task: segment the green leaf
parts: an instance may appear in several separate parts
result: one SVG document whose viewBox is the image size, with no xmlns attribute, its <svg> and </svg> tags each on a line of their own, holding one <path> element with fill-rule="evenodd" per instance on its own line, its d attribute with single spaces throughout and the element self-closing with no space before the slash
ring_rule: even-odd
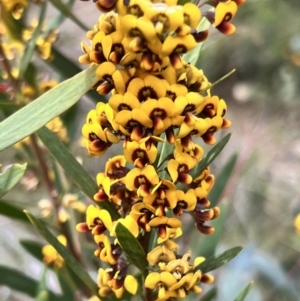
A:
<svg viewBox="0 0 300 301">
<path fill-rule="evenodd" d="M 60 1 L 58 0 L 50 0 L 48 1 L 52 3 L 53 7 L 54 6 L 62 13 L 67 17 L 73 21 L 75 23 L 82 29 L 85 31 L 87 31 L 90 29 L 85 25 L 73 14 L 72 13 L 68 7 Z"/>
<path fill-rule="evenodd" d="M 240 293 L 234 300 L 235 301 L 244 301 L 250 290 L 253 284 L 253 281 L 251 281 Z"/>
<path fill-rule="evenodd" d="M 24 73 L 24 78 L 27 83 L 34 88 L 35 92 L 38 91 L 37 79 L 38 77 L 37 71 L 35 67 L 32 63 L 29 63 L 29 64 L 26 69 Z"/>
<path fill-rule="evenodd" d="M 98 192 L 98 187 L 94 180 L 90 176 L 84 169 L 81 165 L 70 152 L 66 146 L 59 140 L 55 134 L 45 127 L 37 131 L 37 135 L 45 145 L 50 153 L 54 158 L 61 166 L 64 170 L 67 175 L 72 179 L 83 192 L 92 199 L 94 195 Z M 107 201 L 100 204 L 102 208 L 108 210 L 113 218 L 116 219 L 120 217 L 114 206 L 109 202 Z"/>
<path fill-rule="evenodd" d="M 36 47 L 36 42 L 41 33 L 41 28 L 43 24 L 46 14 L 47 2 L 44 2 L 41 8 L 40 14 L 37 27 L 36 27 L 34 32 L 31 38 L 26 46 L 23 57 L 22 56 L 21 63 L 19 73 L 19 78 L 23 79 L 22 78 L 27 68 L 30 63 Z"/>
<path fill-rule="evenodd" d="M 91 67 L 70 79 L 63 82 L 23 108 L 0 123 L 0 151 L 12 145 L 33 133 L 51 120 L 65 111 L 77 102 L 97 81 L 96 75 L 95 73 L 96 67 Z"/>
<path fill-rule="evenodd" d="M 54 59 L 50 61 L 46 61 L 46 62 L 62 75 L 65 78 L 69 78 L 74 76 L 82 71 L 73 61 L 69 59 L 65 56 L 57 49 L 54 47 L 52 47 L 52 52 L 54 56 Z M 94 90 L 90 90 L 86 95 L 92 99 L 96 102 L 102 101 L 103 102 L 107 102 L 107 99 Z"/>
<path fill-rule="evenodd" d="M 164 139 L 164 143 L 161 143 L 159 144 L 161 147 L 158 161 L 156 165 L 159 170 L 164 169 L 158 174 L 160 174 L 160 178 L 165 179 L 167 179 L 168 176 L 166 171 L 165 168 L 166 164 L 168 161 L 168 156 L 173 154 L 175 146 L 174 145 L 169 143 L 166 138 L 166 137 L 165 133 L 163 137 Z"/>
<path fill-rule="evenodd" d="M 28 164 L 19 165 L 21 164 L 14 164 L 9 166 L 1 173 L 0 174 L 0 197 L 1 197 L 10 191 L 20 180 L 23 176 L 25 172 L 27 165 Z"/>
<path fill-rule="evenodd" d="M 217 293 L 217 288 L 215 287 L 211 289 L 202 297 L 201 297 L 199 301 L 211 301 L 216 297 Z"/>
<path fill-rule="evenodd" d="M 12 289 L 26 294 L 32 297 L 36 296 L 36 290 L 37 292 L 38 285 L 37 281 L 17 270 L 1 265 L 0 266 L 0 285 L 4 285 L 7 286 Z M 48 301 L 64 301 L 59 297 L 61 296 L 56 295 L 52 292 L 48 291 L 49 297 Z"/>
<path fill-rule="evenodd" d="M 47 279 L 46 277 L 47 273 L 47 269 L 48 268 L 44 267 L 41 277 L 41 278 L 38 285 L 36 294 L 35 301 L 48 301 L 49 299 L 49 294 L 47 290 Z"/>
<path fill-rule="evenodd" d="M 28 240 L 21 240 L 19 241 L 23 248 L 31 255 L 37 259 L 42 262 L 43 260 L 42 249 L 43 245 L 40 243 Z M 27 221 L 29 221 L 25 214 L 24 215 L 24 211 L 23 214 Z"/>
<path fill-rule="evenodd" d="M 229 133 L 211 149 L 199 163 L 191 170 L 191 174 L 193 178 L 202 173 L 205 169 L 205 168 L 209 166 L 219 154 L 221 152 L 228 142 L 231 136 L 231 134 Z"/>
<path fill-rule="evenodd" d="M 220 207 L 221 212 L 219 217 L 211 222 L 210 225 L 214 227 L 215 227 L 215 232 L 212 234 L 208 236 L 204 236 L 202 240 L 201 241 L 200 247 L 198 247 L 197 252 L 198 252 L 198 256 L 202 256 L 206 258 L 210 256 L 215 253 L 215 251 L 224 230 L 224 225 L 227 220 L 229 205 L 228 203 L 222 203 Z M 196 237 L 195 239 L 195 243 L 197 241 Z M 196 234 L 199 235 L 198 231 Z"/>
<path fill-rule="evenodd" d="M 197 43 L 197 46 L 192 50 L 182 56 L 185 62 L 189 63 L 194 66 L 198 66 L 197 65 L 204 42 L 200 42 L 202 43 Z M 207 19 L 208 18 L 202 18 L 196 30 L 197 30 L 197 32 L 201 31 L 208 30 L 211 24 L 210 23 Z M 187 0 L 186 2 L 192 2 Z"/>
<path fill-rule="evenodd" d="M 214 270 L 230 261 L 231 260 L 238 255 L 243 248 L 241 247 L 235 247 L 231 249 L 230 249 L 219 255 L 214 255 L 209 257 L 203 262 L 194 268 L 194 271 L 200 269 L 202 273 L 206 273 L 210 271 Z"/>
<path fill-rule="evenodd" d="M 132 263 L 143 273 L 146 268 L 148 265 L 148 263 L 146 259 L 146 256 L 142 247 L 138 241 L 128 229 L 123 225 L 119 222 L 116 227 L 116 232 L 117 238 L 123 250 L 126 254 L 129 261 Z"/>
<path fill-rule="evenodd" d="M 237 154 L 233 154 L 229 159 L 218 176 L 216 177 L 216 181 L 209 195 L 209 199 L 212 207 L 216 205 L 220 199 L 221 196 L 235 168 L 237 161 L 238 156 Z"/>
<path fill-rule="evenodd" d="M 86 285 L 90 289 L 93 294 L 98 295 L 98 288 L 96 284 L 87 272 L 68 250 L 65 246 L 63 246 L 53 234 L 46 228 L 44 224 L 35 218 L 29 211 L 25 210 L 25 214 L 26 214 L 30 221 L 36 229 L 57 251 L 64 259 L 66 263 L 74 272 Z"/>
<path fill-rule="evenodd" d="M 78 289 L 77 285 L 76 285 L 72 279 L 68 270 L 67 267 L 63 266 L 62 268 L 57 271 L 57 275 L 60 285 L 65 300 L 74 300 L 74 294 Z"/>
<path fill-rule="evenodd" d="M 33 279 L 18 271 L 14 269 L 0 265 L 0 283 L 1 285 L 5 285 L 11 288 L 20 292 L 22 292 L 30 296 L 34 296 L 38 286 L 37 282 Z"/>
<path fill-rule="evenodd" d="M 0 214 L 8 217 L 14 219 L 24 222 L 28 223 L 29 222 L 26 216 L 23 211 L 19 208 L 15 206 L 10 204 L 11 202 L 12 201 L 0 200 Z"/>
</svg>

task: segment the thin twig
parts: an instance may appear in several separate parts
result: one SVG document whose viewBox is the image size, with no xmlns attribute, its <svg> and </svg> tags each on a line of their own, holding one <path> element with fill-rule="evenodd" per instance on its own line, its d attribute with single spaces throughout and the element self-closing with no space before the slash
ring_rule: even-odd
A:
<svg viewBox="0 0 300 301">
<path fill-rule="evenodd" d="M 151 232 L 145 232 L 145 233 L 141 241 L 140 242 L 145 254 L 148 254 L 149 244 L 150 242 Z M 145 301 L 152 301 L 153 299 L 152 290 L 148 288 L 144 287 L 144 293 Z M 143 274 L 144 282 L 148 274 L 148 269 L 145 269 L 144 276 Z"/>
</svg>

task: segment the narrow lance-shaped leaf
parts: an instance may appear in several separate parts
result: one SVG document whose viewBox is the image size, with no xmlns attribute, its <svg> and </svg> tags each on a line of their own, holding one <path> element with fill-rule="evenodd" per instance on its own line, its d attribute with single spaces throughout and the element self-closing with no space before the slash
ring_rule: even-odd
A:
<svg viewBox="0 0 300 301">
<path fill-rule="evenodd" d="M 49 65 L 61 74 L 65 79 L 68 78 L 72 77 L 82 71 L 82 69 L 77 66 L 73 61 L 64 55 L 57 49 L 53 46 L 52 48 L 52 52 L 54 57 L 52 61 L 46 61 Z M 97 93 L 95 89 L 93 90 L 87 91 L 86 96 L 90 97 L 93 101 L 97 102 L 101 101 L 102 102 L 107 102 L 106 98 L 98 93 Z"/>
<path fill-rule="evenodd" d="M 97 81 L 95 73 L 96 67 L 91 67 L 70 79 L 63 82 L 23 108 L 0 123 L 0 151 L 12 145 L 33 133 L 51 120 L 65 111 L 77 102 Z"/>
<path fill-rule="evenodd" d="M 41 28 L 43 24 L 46 14 L 47 2 L 44 2 L 41 8 L 40 14 L 37 27 L 36 27 L 34 32 L 25 49 L 24 54 L 22 58 L 19 73 L 19 78 L 23 78 L 22 77 L 28 66 L 31 61 L 33 55 L 35 50 L 36 44 L 36 42 L 41 33 Z"/>
<path fill-rule="evenodd" d="M 209 257 L 203 262 L 194 268 L 194 271 L 200 269 L 202 273 L 206 273 L 215 269 L 216 269 L 221 266 L 224 265 L 238 255 L 243 248 L 241 247 L 235 247 L 231 249 L 230 249 L 219 255 L 214 255 Z"/>
<path fill-rule="evenodd" d="M 44 267 L 37 289 L 35 300 L 36 301 L 48 301 L 49 299 L 49 294 L 47 290 L 47 269 L 48 268 Z"/>
<path fill-rule="evenodd" d="M 237 154 L 233 154 L 229 159 L 223 168 L 218 176 L 217 175 L 216 181 L 209 195 L 209 199 L 211 203 L 211 206 L 215 206 L 217 204 L 221 197 L 226 186 L 233 172 L 236 165 L 238 156 Z"/>
<path fill-rule="evenodd" d="M 160 173 L 160 178 L 165 179 L 169 178 L 165 170 L 166 164 L 169 160 L 168 161 L 168 156 L 173 154 L 175 146 L 172 144 L 168 143 L 167 138 L 166 140 L 166 135 L 164 135 L 164 143 L 161 143 L 160 145 L 160 149 L 159 158 L 156 165 L 157 169 L 162 170 Z"/>
<path fill-rule="evenodd" d="M 44 224 L 35 218 L 30 212 L 25 210 L 25 213 L 33 225 L 36 229 L 57 251 L 64 259 L 66 263 L 74 272 L 86 285 L 90 289 L 93 294 L 98 295 L 98 288 L 96 284 L 87 272 L 68 250 L 65 246 L 63 246 L 53 234 L 46 228 Z"/>
<path fill-rule="evenodd" d="M 62 13 L 67 17 L 73 21 L 75 23 L 82 29 L 85 31 L 87 31 L 90 29 L 82 23 L 70 10 L 67 6 L 60 1 L 58 0 L 49 0 L 53 5 L 54 6 Z"/>
<path fill-rule="evenodd" d="M 244 301 L 250 290 L 253 284 L 253 281 L 251 281 L 240 293 L 234 300 L 235 301 Z"/>
<path fill-rule="evenodd" d="M 38 131 L 37 130 L 37 135 L 45 145 L 50 153 L 54 158 L 61 166 L 65 172 L 77 185 L 84 193 L 92 199 L 94 195 L 98 192 L 98 187 L 94 180 L 90 176 L 84 169 L 81 165 L 70 152 L 66 146 L 59 140 L 55 134 L 45 127 L 44 127 Z M 113 218 L 119 218 L 119 214 L 110 202 L 106 201 L 99 204 L 102 208 L 108 210 Z"/>
<path fill-rule="evenodd" d="M 199 301 L 210 301 L 215 300 L 215 298 L 217 294 L 217 288 L 215 287 L 211 289 L 204 295 L 204 296 L 199 299 Z"/>
<path fill-rule="evenodd" d="M 211 149 L 199 163 L 191 170 L 191 174 L 193 178 L 202 173 L 205 169 L 205 168 L 209 166 L 219 154 L 221 152 L 228 142 L 231 136 L 231 134 L 229 133 Z"/>
<path fill-rule="evenodd" d="M 27 165 L 28 164 L 19 165 L 21 164 L 14 164 L 9 166 L 1 173 L 0 174 L 0 197 L 1 197 L 10 191 L 20 180 L 23 176 L 25 172 Z"/>
<path fill-rule="evenodd" d="M 37 281 L 28 276 L 21 272 L 15 269 L 10 268 L 2 265 L 0 265 L 0 285 L 8 286 L 10 288 L 16 291 L 24 293 L 32 297 L 34 297 L 36 293 L 38 286 L 38 285 Z M 60 296 L 56 295 L 52 292 L 48 291 L 49 296 L 48 300 L 51 301 L 63 301 Z"/>
<path fill-rule="evenodd" d="M 29 222 L 27 218 L 23 211 L 19 208 L 11 204 L 12 203 L 13 203 L 12 201 L 4 200 L 0 200 L 0 214 L 8 217 L 14 219 L 24 222 L 29 223 Z"/>
<path fill-rule="evenodd" d="M 37 259 L 42 262 L 43 260 L 42 249 L 43 245 L 40 243 L 28 240 L 20 240 L 19 242 L 24 249 L 31 255 Z M 27 217 L 23 211 L 23 213 L 25 218 L 29 221 Z"/>
<path fill-rule="evenodd" d="M 116 232 L 119 243 L 126 254 L 128 259 L 132 263 L 142 272 L 144 271 L 148 264 L 145 253 L 142 247 L 138 241 L 131 233 L 126 227 L 119 222 L 116 227 Z"/>
</svg>

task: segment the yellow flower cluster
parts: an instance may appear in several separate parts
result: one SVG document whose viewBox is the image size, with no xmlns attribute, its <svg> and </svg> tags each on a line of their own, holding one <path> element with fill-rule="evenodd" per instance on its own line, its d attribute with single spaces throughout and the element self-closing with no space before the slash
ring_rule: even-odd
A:
<svg viewBox="0 0 300 301">
<path fill-rule="evenodd" d="M 98 192 L 93 198 L 100 206 L 88 206 L 86 214 L 86 221 L 77 225 L 77 230 L 81 232 L 91 232 L 99 247 L 94 254 L 110 266 L 105 270 L 100 268 L 98 281 L 100 298 L 113 293 L 120 299 L 126 289 L 134 295 L 137 289 L 137 280 L 129 274 L 128 263 L 121 257 L 122 249 L 117 240 L 115 231 L 117 223 L 122 223 L 139 241 L 156 230 L 158 244 L 165 243 L 148 253 L 147 262 L 160 272 L 149 273 L 144 284 L 147 289 L 156 289 L 158 300 L 166 300 L 170 298 L 183 298 L 191 292 L 200 293 L 201 289 L 196 285 L 201 281 L 211 282 L 212 278 L 193 271 L 199 259 L 193 264 L 189 263 L 190 253 L 185 254 L 181 259 L 176 259 L 174 239 L 182 235 L 182 223 L 179 217 L 184 213 L 190 213 L 194 218 L 196 227 L 203 234 L 213 234 L 214 228 L 205 224 L 219 215 L 220 211 L 218 207 L 208 209 L 210 203 L 207 197 L 214 183 L 214 177 L 208 167 L 197 173 L 196 167 L 204 155 L 204 151 L 194 140 L 199 137 L 207 144 L 215 144 L 214 133 L 230 126 L 230 121 L 224 118 L 227 108 L 225 101 L 210 93 L 210 83 L 202 71 L 183 59 L 182 55 L 194 49 L 198 43 L 206 39 L 208 35 L 208 30 L 196 31 L 202 16 L 200 9 L 192 3 L 177 6 L 177 0 L 167 0 L 163 2 L 146 0 L 111 1 L 107 0 L 97 0 L 95 6 L 108 13 L 101 15 L 93 30 L 87 32 L 87 38 L 91 40 L 91 47 L 85 41 L 81 44 L 84 54 L 78 59 L 81 63 L 98 65 L 96 73 L 99 80 L 95 88 L 102 95 L 111 94 L 107 104 L 98 103 L 95 109 L 89 112 L 82 130 L 89 153 L 95 156 L 103 155 L 112 144 L 123 143 L 123 155 L 113 157 L 106 164 L 104 172 L 97 175 Z M 206 12 L 204 16 L 221 32 L 229 34 L 235 32 L 229 22 L 235 14 L 237 6 L 243 1 L 214 1 L 215 11 Z M 114 220 L 108 211 L 101 208 L 101 202 L 108 200 L 115 206 L 121 217 Z M 160 158 L 159 152 L 162 146 L 173 151 Z"/>
<path fill-rule="evenodd" d="M 173 241 L 167 241 L 164 245 L 156 247 L 148 254 L 147 259 L 152 268 L 156 268 L 157 272 L 152 272 L 148 274 L 145 280 L 145 287 L 149 289 L 157 291 L 157 301 L 164 301 L 170 298 L 185 298 L 188 294 L 192 292 L 197 294 L 201 293 L 202 289 L 198 284 L 201 282 L 208 284 L 213 282 L 214 278 L 210 275 L 206 274 L 202 274 L 200 270 L 193 270 L 206 259 L 202 257 L 197 257 L 192 264 L 189 263 L 191 256 L 191 252 L 187 252 L 178 260 L 174 252 L 178 247 Z"/>
</svg>

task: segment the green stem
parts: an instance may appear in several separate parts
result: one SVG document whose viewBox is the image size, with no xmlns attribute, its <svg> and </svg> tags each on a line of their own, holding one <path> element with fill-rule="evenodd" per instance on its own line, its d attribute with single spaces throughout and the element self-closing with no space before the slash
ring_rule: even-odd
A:
<svg viewBox="0 0 300 301">
<path fill-rule="evenodd" d="M 146 232 L 141 241 L 140 242 L 145 254 L 148 254 L 150 240 L 151 234 L 151 232 Z M 152 301 L 153 299 L 152 290 L 144 287 L 144 300 L 147 301 Z M 145 271 L 143 275 L 143 280 L 145 283 L 145 280 L 148 274 L 148 269 L 145 269 Z"/>
</svg>

